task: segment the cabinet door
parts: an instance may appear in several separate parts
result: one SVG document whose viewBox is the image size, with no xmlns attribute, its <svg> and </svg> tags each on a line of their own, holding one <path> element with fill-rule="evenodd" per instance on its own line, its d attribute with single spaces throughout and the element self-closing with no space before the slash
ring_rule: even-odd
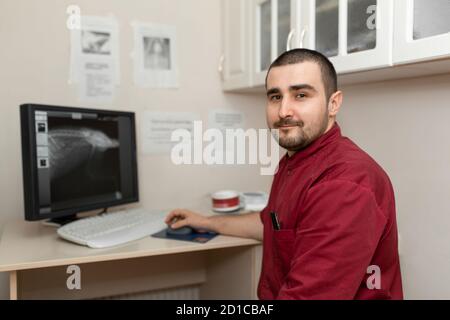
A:
<svg viewBox="0 0 450 320">
<path fill-rule="evenodd" d="M 276 57 L 277 57 L 286 51 L 299 47 L 299 29 L 301 21 L 301 2 L 298 0 L 276 0 L 277 12 L 277 19 L 276 23 L 277 35 L 277 48 Z"/>
<path fill-rule="evenodd" d="M 302 32 L 305 36 L 305 47 L 318 51 L 330 58 L 339 74 L 361 71 L 390 66 L 392 65 L 392 24 L 393 4 L 392 0 L 303 0 L 302 4 L 304 8 Z"/>
<path fill-rule="evenodd" d="M 273 61 L 280 55 L 288 49 L 296 47 L 296 39 L 295 28 L 299 24 L 297 15 L 300 1 L 296 0 L 252 0 L 253 24 L 254 46 L 253 54 L 254 86 L 264 85 L 267 71 Z"/>
<path fill-rule="evenodd" d="M 415 62 L 450 57 L 450 0 L 395 0 L 395 13 L 394 62 L 398 64 Z"/>
<path fill-rule="evenodd" d="M 221 58 L 219 69 L 222 77 L 222 86 L 224 90 L 233 90 L 251 87 L 251 70 L 250 66 L 251 52 L 250 30 L 251 24 L 249 20 L 250 15 L 250 4 L 248 0 L 222 0 L 222 20 L 223 54 Z"/>
</svg>

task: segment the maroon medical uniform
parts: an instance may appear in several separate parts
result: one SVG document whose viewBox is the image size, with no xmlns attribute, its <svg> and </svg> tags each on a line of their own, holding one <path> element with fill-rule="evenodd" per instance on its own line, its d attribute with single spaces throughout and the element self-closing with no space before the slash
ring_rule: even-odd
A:
<svg viewBox="0 0 450 320">
<path fill-rule="evenodd" d="M 281 161 L 273 182 L 268 205 L 260 214 L 264 226 L 262 270 L 258 290 L 259 299 L 403 299 L 398 246 L 394 192 L 388 176 L 376 162 L 349 139 L 341 135 L 340 128 L 337 123 L 331 129 L 308 146 L 290 157 L 286 155 Z M 275 212 L 279 220 L 280 230 L 276 230 L 271 218 L 270 212 Z"/>
</svg>

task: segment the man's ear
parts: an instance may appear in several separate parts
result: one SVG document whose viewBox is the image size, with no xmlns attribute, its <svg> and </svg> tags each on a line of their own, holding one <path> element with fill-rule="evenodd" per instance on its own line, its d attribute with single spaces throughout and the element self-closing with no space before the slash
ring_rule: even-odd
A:
<svg viewBox="0 0 450 320">
<path fill-rule="evenodd" d="M 343 95 L 342 91 L 337 91 L 330 97 L 328 105 L 329 116 L 336 116 L 339 111 L 343 101 Z"/>
</svg>

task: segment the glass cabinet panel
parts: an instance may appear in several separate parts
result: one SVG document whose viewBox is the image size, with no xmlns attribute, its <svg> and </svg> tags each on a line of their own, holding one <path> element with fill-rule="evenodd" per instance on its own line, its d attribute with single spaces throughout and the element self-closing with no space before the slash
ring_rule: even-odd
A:
<svg viewBox="0 0 450 320">
<path fill-rule="evenodd" d="M 414 22 L 413 39 L 415 40 L 425 38 L 450 32 L 450 0 L 414 0 Z"/>
<path fill-rule="evenodd" d="M 271 0 L 267 0 L 260 5 L 260 53 L 261 57 L 260 70 L 263 71 L 268 69 L 271 63 L 272 58 L 271 55 L 271 48 L 272 44 L 271 37 L 272 39 L 271 24 L 272 26 L 271 19 L 272 11 L 271 4 Z"/>
<path fill-rule="evenodd" d="M 329 57 L 337 56 L 339 51 L 339 0 L 316 0 L 316 9 L 315 7 L 316 19 L 315 25 L 316 33 L 316 39 L 315 44 L 316 50 Z"/>
<path fill-rule="evenodd" d="M 348 0 L 348 23 L 347 52 L 352 53 L 374 49 L 376 46 L 376 38 L 377 34 L 376 25 L 376 12 L 377 0 Z"/>
<path fill-rule="evenodd" d="M 291 28 L 291 0 L 278 0 L 278 35 L 277 52 L 279 56 L 286 51 L 287 43 L 287 39 L 289 35 Z"/>
</svg>

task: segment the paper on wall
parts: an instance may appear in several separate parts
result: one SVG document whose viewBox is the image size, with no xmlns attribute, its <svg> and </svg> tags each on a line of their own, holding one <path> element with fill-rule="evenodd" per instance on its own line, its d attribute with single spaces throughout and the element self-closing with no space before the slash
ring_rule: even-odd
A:
<svg viewBox="0 0 450 320">
<path fill-rule="evenodd" d="M 99 62 L 86 62 L 83 73 L 79 82 L 79 96 L 81 101 L 91 103 L 108 103 L 112 102 L 114 95 L 113 71 L 111 64 Z"/>
<path fill-rule="evenodd" d="M 211 109 L 208 116 L 209 122 L 208 127 L 217 129 L 221 130 L 224 141 L 224 153 L 234 152 L 236 147 L 232 143 L 226 141 L 226 129 L 244 129 L 245 125 L 245 117 L 244 113 L 238 111 L 222 109 Z"/>
<path fill-rule="evenodd" d="M 118 85 L 120 81 L 119 48 L 119 34 L 117 21 L 112 17 L 95 17 L 81 16 L 81 28 L 71 30 L 71 53 L 70 76 L 71 81 L 80 85 L 79 92 L 80 96 L 80 100 L 99 101 L 111 101 L 114 95 L 114 85 Z"/>
<path fill-rule="evenodd" d="M 235 129 L 244 128 L 245 124 L 245 118 L 244 113 L 238 111 L 228 110 L 217 109 L 209 110 L 209 128 L 216 128 L 224 131 L 224 134 L 226 129 Z"/>
<path fill-rule="evenodd" d="M 134 52 L 132 56 L 134 61 L 134 78 L 136 85 L 143 87 L 156 88 L 178 88 L 177 49 L 176 28 L 172 26 L 153 24 L 148 24 L 133 22 L 132 24 L 134 31 L 134 41 L 135 43 Z"/>
<path fill-rule="evenodd" d="M 194 121 L 201 119 L 197 114 L 185 112 L 167 112 L 145 111 L 142 119 L 141 128 L 142 150 L 143 154 L 170 154 L 173 147 L 178 142 L 172 142 L 171 139 L 172 132 L 177 129 L 185 129 L 189 131 L 193 140 Z"/>
</svg>

